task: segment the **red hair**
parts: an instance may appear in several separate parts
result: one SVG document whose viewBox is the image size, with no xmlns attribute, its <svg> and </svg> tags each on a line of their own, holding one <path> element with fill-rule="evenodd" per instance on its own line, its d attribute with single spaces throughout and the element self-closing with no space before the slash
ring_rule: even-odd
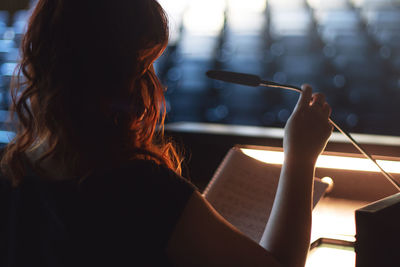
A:
<svg viewBox="0 0 400 267">
<path fill-rule="evenodd" d="M 152 64 L 166 46 L 168 39 L 168 25 L 166 15 L 156 0 L 118 0 L 114 1 L 100 0 L 39 0 L 32 14 L 22 45 L 22 58 L 18 71 L 21 77 L 12 88 L 13 109 L 19 120 L 19 124 L 16 136 L 7 147 L 1 162 L 2 171 L 17 185 L 25 175 L 26 153 L 40 147 L 44 147 L 39 158 L 33 165 L 36 171 L 41 172 L 40 163 L 50 157 L 58 160 L 71 177 L 85 177 L 95 170 L 101 169 L 105 166 L 115 166 L 133 159 L 146 159 L 155 161 L 179 173 L 181 160 L 172 143 L 164 140 L 163 129 L 165 110 L 164 90 L 154 71 Z"/>
</svg>

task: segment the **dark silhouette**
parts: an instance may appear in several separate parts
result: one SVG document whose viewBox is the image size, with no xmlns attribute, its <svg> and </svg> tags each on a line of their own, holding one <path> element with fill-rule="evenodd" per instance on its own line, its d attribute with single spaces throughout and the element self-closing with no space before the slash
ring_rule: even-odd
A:
<svg viewBox="0 0 400 267">
<path fill-rule="evenodd" d="M 272 212 L 260 244 L 255 243 L 221 217 L 194 186 L 179 176 L 181 159 L 171 142 L 166 141 L 163 135 L 165 111 L 163 88 L 155 74 L 152 64 L 166 47 L 168 38 L 167 18 L 156 0 L 86 0 L 39 0 L 32 14 L 22 48 L 22 60 L 18 69 L 21 76 L 13 85 L 13 108 L 19 121 L 17 135 L 4 150 L 1 162 L 0 199 L 0 266 L 265 266 L 304 266 L 309 245 L 311 222 L 312 184 L 316 159 L 324 148 L 332 129 L 329 122 L 330 108 L 322 94 L 313 94 L 310 86 L 305 86 L 295 109 L 286 126 L 284 141 L 285 159 Z"/>
<path fill-rule="evenodd" d="M 168 35 L 167 20 L 163 11 L 156 1 L 118 1 L 114 3 L 107 1 L 50 1 L 39 1 L 29 21 L 29 26 L 22 45 L 22 60 L 19 71 L 24 75 L 24 83 L 18 83 L 13 92 L 14 108 L 20 121 L 20 129 L 17 136 L 9 146 L 3 159 L 3 171 L 13 178 L 15 184 L 24 176 L 23 154 L 39 146 L 42 148 L 35 163 L 35 169 L 41 171 L 40 162 L 49 157 L 57 157 L 62 164 L 61 168 L 69 175 L 82 177 L 87 175 L 94 169 L 113 166 L 134 158 L 150 158 L 179 172 L 179 159 L 172 145 L 162 141 L 162 135 L 155 137 L 157 123 L 163 124 L 165 109 L 164 105 L 163 88 L 155 75 L 152 64 L 167 45 Z"/>
</svg>

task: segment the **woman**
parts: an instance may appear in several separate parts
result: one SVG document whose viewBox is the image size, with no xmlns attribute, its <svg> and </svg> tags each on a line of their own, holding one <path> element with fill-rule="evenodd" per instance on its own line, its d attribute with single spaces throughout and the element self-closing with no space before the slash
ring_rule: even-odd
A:
<svg viewBox="0 0 400 267">
<path fill-rule="evenodd" d="M 23 83 L 18 82 L 13 95 L 15 112 L 20 122 L 16 137 L 6 148 L 2 157 L 1 210 L 6 219 L 0 222 L 4 247 L 0 252 L 1 266 L 133 266 L 303 266 L 308 251 L 311 223 L 312 181 L 316 158 L 324 148 L 332 129 L 328 121 L 330 108 L 322 94 L 312 94 L 310 86 L 305 86 L 295 109 L 286 126 L 284 140 L 285 159 L 271 216 L 260 244 L 253 242 L 222 218 L 192 185 L 179 176 L 181 160 L 172 143 L 165 140 L 162 133 L 165 110 L 163 89 L 154 72 L 152 64 L 166 47 L 168 36 L 167 20 L 162 9 L 155 0 L 108 1 L 102 0 L 39 0 L 33 12 L 23 43 L 20 71 L 23 75 Z"/>
</svg>

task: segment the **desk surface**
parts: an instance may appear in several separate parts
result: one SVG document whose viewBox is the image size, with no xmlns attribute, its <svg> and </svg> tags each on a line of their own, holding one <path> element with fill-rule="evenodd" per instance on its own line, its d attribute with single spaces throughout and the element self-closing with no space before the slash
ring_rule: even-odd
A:
<svg viewBox="0 0 400 267">
<path fill-rule="evenodd" d="M 307 260 L 305 267 L 355 267 L 355 254 L 353 246 L 344 246 L 332 244 L 327 243 L 327 244 L 322 243 L 322 244 L 315 248 L 310 251 Z"/>
<path fill-rule="evenodd" d="M 312 226 L 311 243 L 320 238 L 330 238 L 354 242 L 356 233 L 354 211 L 368 204 L 368 202 L 325 197 L 317 204 L 313 212 Z M 322 266 L 327 267 L 331 266 L 350 267 L 355 267 L 355 254 L 354 249 L 350 246 L 344 246 L 328 244 L 323 244 L 311 250 L 308 256 L 306 267 L 318 267 Z"/>
</svg>

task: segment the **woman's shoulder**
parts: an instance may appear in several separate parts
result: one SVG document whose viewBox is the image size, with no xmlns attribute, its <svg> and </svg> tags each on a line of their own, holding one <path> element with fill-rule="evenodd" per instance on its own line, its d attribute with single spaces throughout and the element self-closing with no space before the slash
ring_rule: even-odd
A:
<svg viewBox="0 0 400 267">
<path fill-rule="evenodd" d="M 169 168 L 163 165 L 157 163 L 151 160 L 135 159 L 115 167 L 109 168 L 103 171 L 95 172 L 94 175 L 106 176 L 111 177 L 116 180 L 122 180 L 126 179 L 137 182 L 145 180 L 155 181 L 162 182 L 168 181 L 183 182 L 190 183 L 187 179 L 179 175 Z"/>
<path fill-rule="evenodd" d="M 87 210 L 96 218 L 101 217 L 103 222 L 110 225 L 114 225 L 115 218 L 125 218 L 122 220 L 118 220 L 118 228 L 114 231 L 122 231 L 121 236 L 126 236 L 131 238 L 131 234 L 135 234 L 136 239 L 142 240 L 143 244 L 152 241 L 150 246 L 154 247 L 165 248 L 171 234 L 182 212 L 193 194 L 196 190 L 195 186 L 188 181 L 167 168 L 154 162 L 145 160 L 134 160 L 118 167 L 110 168 L 109 170 L 96 173 L 84 180 L 81 185 L 81 195 L 84 199 L 84 203 L 88 205 Z M 143 232 L 138 233 L 135 229 L 144 229 Z M 133 230 L 132 225 L 135 226 Z"/>
<path fill-rule="evenodd" d="M 11 181 L 2 174 L 1 169 L 0 172 L 0 199 L 5 199 L 7 194 L 12 191 L 12 188 Z"/>
<path fill-rule="evenodd" d="M 167 167 L 150 160 L 132 160 L 119 166 L 95 172 L 82 182 L 81 187 L 84 188 L 102 188 L 106 189 L 112 188 L 118 191 L 123 192 L 132 190 L 146 192 L 150 191 L 163 193 L 180 192 L 185 195 L 189 194 L 198 189 L 190 181 L 177 174 Z M 96 187 L 92 186 L 96 183 Z"/>
</svg>

